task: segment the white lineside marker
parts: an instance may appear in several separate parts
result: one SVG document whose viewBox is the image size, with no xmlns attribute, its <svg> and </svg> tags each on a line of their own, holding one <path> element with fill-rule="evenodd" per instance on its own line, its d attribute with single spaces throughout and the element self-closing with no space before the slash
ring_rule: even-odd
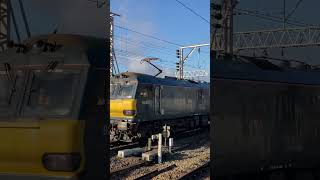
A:
<svg viewBox="0 0 320 180">
<path fill-rule="evenodd" d="M 148 138 L 148 145 L 147 150 L 150 151 L 151 149 L 152 141 L 151 143 L 152 139 L 150 138 Z"/>
<path fill-rule="evenodd" d="M 172 151 L 173 142 L 173 138 L 169 138 L 169 153 L 173 152 Z"/>
<path fill-rule="evenodd" d="M 160 132 L 158 135 L 158 163 L 161 164 L 162 162 L 162 135 Z"/>
</svg>

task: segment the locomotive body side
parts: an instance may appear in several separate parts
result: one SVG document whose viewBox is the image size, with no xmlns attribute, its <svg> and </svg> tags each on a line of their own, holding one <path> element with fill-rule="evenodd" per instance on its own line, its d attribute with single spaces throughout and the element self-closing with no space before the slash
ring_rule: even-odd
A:
<svg viewBox="0 0 320 180">
<path fill-rule="evenodd" d="M 207 84 L 192 83 L 187 81 L 182 81 L 171 79 L 166 79 L 156 78 L 148 75 L 144 75 L 133 73 L 129 73 L 129 76 L 134 76 L 137 81 L 136 91 L 134 97 L 135 101 L 136 113 L 134 117 L 130 123 L 124 122 L 123 123 L 127 124 L 119 127 L 130 127 L 132 128 L 123 129 L 123 132 L 130 132 L 132 134 L 137 134 L 138 137 L 145 137 L 155 132 L 161 132 L 162 126 L 165 124 L 174 126 L 184 126 L 190 121 L 180 122 L 182 118 L 188 118 L 194 124 L 193 118 L 196 116 L 200 117 L 204 116 L 208 116 L 209 107 L 208 106 L 209 102 L 207 96 L 209 91 Z M 205 118 L 202 120 L 196 120 L 198 125 L 201 124 L 205 124 Z M 116 101 L 111 100 L 111 104 Z M 127 80 L 123 79 L 121 80 L 125 81 Z M 115 109 L 113 106 L 111 109 Z"/>
<path fill-rule="evenodd" d="M 286 168 L 309 168 L 316 167 L 320 161 L 319 132 L 320 124 L 317 119 L 320 115 L 318 108 L 320 100 L 320 82 L 316 77 L 320 75 L 320 72 L 316 70 L 302 70 L 291 68 L 287 69 L 279 66 L 279 70 L 262 69 L 251 63 L 224 61 L 216 61 L 213 65 L 213 76 L 211 80 L 214 84 L 213 89 L 213 95 L 214 107 L 211 113 L 212 120 L 214 125 L 212 133 L 213 141 L 213 147 L 211 150 L 214 174 L 213 177 L 241 173 L 245 173 L 267 171 Z"/>
</svg>

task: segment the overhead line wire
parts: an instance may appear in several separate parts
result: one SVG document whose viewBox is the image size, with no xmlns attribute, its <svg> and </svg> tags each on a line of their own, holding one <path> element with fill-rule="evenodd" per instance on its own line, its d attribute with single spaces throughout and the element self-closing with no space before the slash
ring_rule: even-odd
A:
<svg viewBox="0 0 320 180">
<path fill-rule="evenodd" d="M 190 11 L 194 14 L 199 17 L 203 20 L 210 24 L 210 22 L 202 16 L 189 7 L 185 5 L 185 4 L 178 0 L 174 0 L 179 3 L 184 7 Z"/>
<path fill-rule="evenodd" d="M 235 8 L 236 11 L 241 14 L 253 16 L 258 17 L 264 19 L 271 20 L 275 22 L 283 23 L 283 19 L 282 17 L 274 16 L 257 11 L 247 10 L 245 9 Z M 298 26 L 304 27 L 305 26 L 310 26 L 310 24 L 308 24 L 295 20 L 290 20 L 287 24 Z M 243 13 L 244 12 L 246 13 Z"/>
<path fill-rule="evenodd" d="M 287 21 L 293 14 L 297 9 L 302 1 L 303 0 L 298 0 L 298 1 L 295 6 L 295 7 L 287 16 L 285 20 Z"/>
<path fill-rule="evenodd" d="M 140 35 L 154 39 L 165 42 L 169 44 L 171 44 L 177 46 L 183 46 L 183 45 L 168 41 L 168 40 L 161 39 L 157 37 L 150 35 L 139 32 L 135 30 L 131 29 L 116 25 L 113 26 L 120 28 L 121 29 L 122 29 L 136 33 L 136 34 L 140 34 Z"/>
</svg>

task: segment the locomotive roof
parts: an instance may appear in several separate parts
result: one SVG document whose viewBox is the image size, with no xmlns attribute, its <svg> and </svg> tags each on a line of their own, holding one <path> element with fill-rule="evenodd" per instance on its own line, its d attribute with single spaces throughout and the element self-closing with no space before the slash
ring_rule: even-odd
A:
<svg viewBox="0 0 320 180">
<path fill-rule="evenodd" d="M 91 36 L 87 36 L 74 34 L 47 34 L 45 35 L 41 35 L 35 36 L 31 38 L 24 41 L 24 43 L 29 44 L 33 44 L 40 40 L 45 40 L 52 43 L 56 42 L 58 44 L 62 44 L 66 46 L 71 46 L 80 48 L 85 49 L 87 49 L 91 47 L 97 47 L 102 46 L 106 47 L 106 42 L 104 38 L 100 38 Z"/>
<path fill-rule="evenodd" d="M 127 79 L 136 80 L 140 83 L 147 84 L 151 84 L 166 85 L 175 86 L 194 87 L 205 88 L 209 88 L 209 83 L 205 82 L 197 82 L 189 80 L 179 80 L 175 78 L 171 77 L 161 78 L 152 76 L 152 75 L 138 73 L 132 72 L 128 72 L 118 75 L 119 80 L 120 78 L 121 80 L 121 76 L 127 78 Z"/>
<path fill-rule="evenodd" d="M 294 84 L 317 85 L 320 85 L 320 71 L 316 69 L 307 68 L 306 64 L 300 63 L 300 67 L 299 65 L 295 67 L 291 66 L 284 66 L 275 63 L 270 60 L 262 59 L 252 57 L 248 57 L 244 59 L 234 58 L 236 59 L 229 59 L 227 58 L 222 60 L 216 61 L 212 64 L 214 73 L 212 78 L 222 78 L 244 80 L 262 81 L 269 82 L 287 83 Z"/>
<path fill-rule="evenodd" d="M 18 47 L 11 47 L 0 53 L 0 68 L 3 63 L 7 63 L 15 65 L 46 65 L 53 60 L 57 60 L 59 64 L 86 65 L 92 65 L 98 67 L 107 67 L 107 59 L 108 50 L 105 39 L 87 36 L 68 34 L 50 34 L 48 35 L 41 35 L 32 37 L 22 42 L 19 46 L 25 46 L 26 53 L 18 52 L 17 53 Z M 42 47 L 37 47 L 36 44 L 40 42 L 44 42 L 50 45 L 57 45 L 56 50 L 52 52 L 48 51 L 44 52 Z M 85 56 L 91 58 L 84 58 Z"/>
</svg>

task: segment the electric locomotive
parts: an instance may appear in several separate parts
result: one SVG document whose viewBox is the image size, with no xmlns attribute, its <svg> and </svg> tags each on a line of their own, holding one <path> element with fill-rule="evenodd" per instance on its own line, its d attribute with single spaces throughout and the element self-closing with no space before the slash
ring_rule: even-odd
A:
<svg viewBox="0 0 320 180">
<path fill-rule="evenodd" d="M 106 59 L 108 54 L 104 39 L 77 35 L 59 34 L 51 34 L 37 36 L 27 40 L 20 44 L 8 43 L 8 49 L 0 53 L 0 179 L 77 179 L 83 177 L 96 177 L 106 171 L 106 163 L 105 152 L 107 141 L 104 130 L 106 126 L 107 107 L 105 99 L 109 64 Z"/>
<path fill-rule="evenodd" d="M 153 133 L 157 133 L 161 132 L 164 125 L 171 126 L 172 133 L 198 127 L 208 126 L 209 118 L 209 83 L 202 82 L 197 82 L 189 80 L 181 80 L 171 77 L 160 78 L 144 74 L 130 72 L 126 72 L 118 75 L 110 79 L 110 141 L 120 141 L 131 142 L 137 140 L 145 140 L 145 138 L 150 137 Z"/>
<path fill-rule="evenodd" d="M 314 168 L 318 166 L 320 162 L 320 130 L 320 112 L 319 108 L 320 102 L 320 72 L 318 68 L 302 62 L 285 61 L 277 59 L 239 56 L 241 57 L 218 59 L 213 62 L 211 72 L 211 82 L 214 84 L 212 90 L 212 109 L 211 114 L 212 122 L 211 133 L 213 138 L 212 149 L 212 159 L 213 177 L 242 173 L 253 173 L 268 172 L 280 170 L 287 168 Z"/>
</svg>

